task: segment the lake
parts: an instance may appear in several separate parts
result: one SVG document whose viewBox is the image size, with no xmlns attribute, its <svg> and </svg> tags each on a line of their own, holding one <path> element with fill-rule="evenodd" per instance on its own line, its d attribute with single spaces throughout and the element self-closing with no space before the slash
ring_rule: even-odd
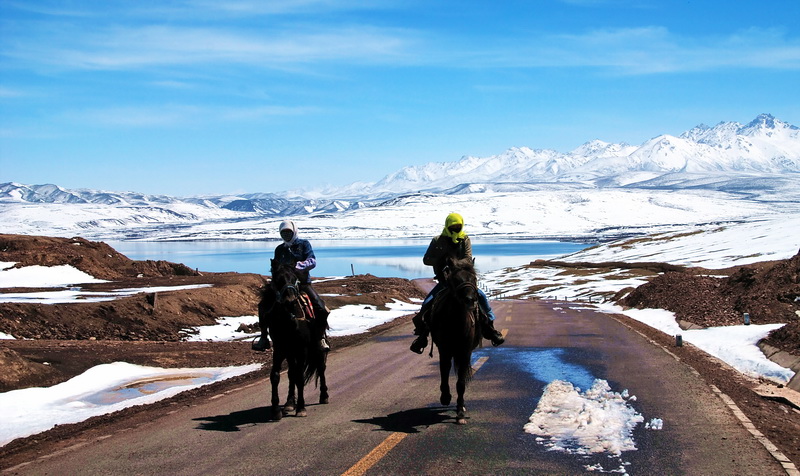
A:
<svg viewBox="0 0 800 476">
<path fill-rule="evenodd" d="M 370 274 L 380 277 L 420 278 L 433 276 L 432 268 L 424 265 L 421 260 L 431 240 L 311 240 L 318 263 L 311 275 L 315 277 L 348 276 L 354 274 Z M 185 264 L 191 268 L 209 272 L 235 272 L 268 274 L 270 260 L 279 241 L 207 241 L 185 242 L 107 242 L 116 250 L 134 260 L 164 260 Z M 537 259 L 550 259 L 581 250 L 592 245 L 583 243 L 531 240 L 487 240 L 477 242 L 473 237 L 473 253 L 478 271 L 483 272 L 527 264 Z"/>
</svg>

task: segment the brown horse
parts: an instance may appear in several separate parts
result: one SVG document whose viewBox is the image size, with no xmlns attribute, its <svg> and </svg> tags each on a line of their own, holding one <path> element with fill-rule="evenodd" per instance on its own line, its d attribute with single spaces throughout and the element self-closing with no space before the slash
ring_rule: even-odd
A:
<svg viewBox="0 0 800 476">
<path fill-rule="evenodd" d="M 278 420 L 293 411 L 298 418 L 306 416 L 304 393 L 304 386 L 315 377 L 320 389 L 320 404 L 327 404 L 329 396 L 325 377 L 326 355 L 317 344 L 323 336 L 325 331 L 320 324 L 315 323 L 307 313 L 301 301 L 300 281 L 293 267 L 285 265 L 279 265 L 272 260 L 271 268 L 272 278 L 268 286 L 262 287 L 261 298 L 258 308 L 260 320 L 267 323 L 273 340 L 273 352 L 270 379 L 272 389 L 271 402 L 272 419 Z M 289 388 L 286 402 L 282 410 L 279 405 L 278 389 L 283 361 L 288 363 Z"/>
<path fill-rule="evenodd" d="M 471 359 L 473 350 L 479 345 L 481 338 L 478 320 L 478 299 L 477 276 L 471 259 L 457 260 L 453 258 L 447 258 L 447 264 L 443 270 L 442 276 L 444 288 L 436 295 L 431 312 L 431 334 L 440 354 L 441 394 L 440 401 L 442 405 L 449 405 L 452 397 L 449 386 L 449 376 L 452 364 L 456 371 L 457 411 L 457 424 L 466 424 L 466 409 L 464 401 L 466 386 L 472 376 Z"/>
</svg>

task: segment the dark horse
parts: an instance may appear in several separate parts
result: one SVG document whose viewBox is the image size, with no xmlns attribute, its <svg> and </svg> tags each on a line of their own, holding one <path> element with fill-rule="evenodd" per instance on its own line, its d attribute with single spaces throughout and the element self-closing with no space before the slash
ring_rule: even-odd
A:
<svg viewBox="0 0 800 476">
<path fill-rule="evenodd" d="M 476 273 L 471 259 L 457 260 L 449 256 L 442 273 L 444 288 L 436 296 L 432 306 L 430 327 L 433 341 L 436 345 L 440 354 L 441 394 L 440 401 L 442 405 L 449 405 L 452 397 L 449 386 L 449 376 L 452 363 L 457 376 L 456 386 L 457 394 L 457 424 L 466 424 L 466 409 L 464 401 L 466 386 L 472 375 L 471 360 L 473 351 L 479 344 L 481 340 L 478 318 L 478 293 Z"/>
<path fill-rule="evenodd" d="M 300 290 L 300 281 L 293 266 L 281 265 L 272 260 L 271 268 L 272 280 L 262 290 L 258 310 L 260 319 L 267 323 L 273 340 L 273 350 L 270 380 L 272 389 L 271 402 L 272 419 L 278 420 L 293 411 L 298 418 L 306 416 L 304 393 L 304 386 L 316 377 L 320 390 L 320 404 L 328 404 L 328 395 L 325 377 L 326 355 L 317 344 L 325 333 L 323 326 L 313 320 L 303 302 L 304 295 Z M 278 388 L 280 380 L 280 374 L 284 360 L 288 363 L 289 388 L 287 399 L 282 411 L 279 404 Z"/>
</svg>

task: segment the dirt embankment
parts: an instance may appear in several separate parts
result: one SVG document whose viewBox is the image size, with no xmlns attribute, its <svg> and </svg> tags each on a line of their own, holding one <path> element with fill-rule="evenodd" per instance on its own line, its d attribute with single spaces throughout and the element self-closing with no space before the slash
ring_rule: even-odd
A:
<svg viewBox="0 0 800 476">
<path fill-rule="evenodd" d="M 744 323 L 744 313 L 748 314 L 751 324 L 786 323 L 783 327 L 771 333 L 764 341 L 770 345 L 795 355 L 800 355 L 800 273 L 800 253 L 789 259 L 760 263 L 723 270 L 708 270 L 693 268 L 665 272 L 639 287 L 620 300 L 620 304 L 631 307 L 667 309 L 675 313 L 678 319 L 703 327 L 735 325 Z"/>
<path fill-rule="evenodd" d="M 15 267 L 70 265 L 99 279 L 108 280 L 121 280 L 138 277 L 147 278 L 155 278 L 169 276 L 198 276 L 198 272 L 184 265 L 165 261 L 133 261 L 103 242 L 92 242 L 79 237 L 69 239 L 49 237 L 0 234 L 0 261 L 16 262 Z"/>
</svg>

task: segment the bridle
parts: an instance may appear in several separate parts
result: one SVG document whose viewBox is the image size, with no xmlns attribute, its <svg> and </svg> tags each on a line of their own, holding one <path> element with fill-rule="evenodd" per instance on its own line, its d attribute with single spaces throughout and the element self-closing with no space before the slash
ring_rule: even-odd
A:
<svg viewBox="0 0 800 476">
<path fill-rule="evenodd" d="M 477 285 L 471 281 L 467 281 L 456 286 L 455 291 L 458 292 L 463 290 L 466 289 L 475 291 L 477 294 Z"/>
<path fill-rule="evenodd" d="M 287 282 L 279 289 L 273 288 L 275 295 L 275 301 L 274 305 L 281 305 L 285 307 L 289 314 L 290 320 L 306 319 L 306 314 L 300 299 L 301 294 L 300 287 L 300 279 L 293 273 L 286 271 L 285 274 L 291 274 L 292 277 L 287 279 Z M 273 275 L 273 284 L 275 281 Z"/>
<path fill-rule="evenodd" d="M 282 304 L 289 300 L 288 297 L 298 298 L 300 294 L 299 285 L 300 285 L 299 280 L 295 278 L 294 280 L 290 280 L 285 284 L 278 290 L 276 290 L 276 301 Z"/>
</svg>

